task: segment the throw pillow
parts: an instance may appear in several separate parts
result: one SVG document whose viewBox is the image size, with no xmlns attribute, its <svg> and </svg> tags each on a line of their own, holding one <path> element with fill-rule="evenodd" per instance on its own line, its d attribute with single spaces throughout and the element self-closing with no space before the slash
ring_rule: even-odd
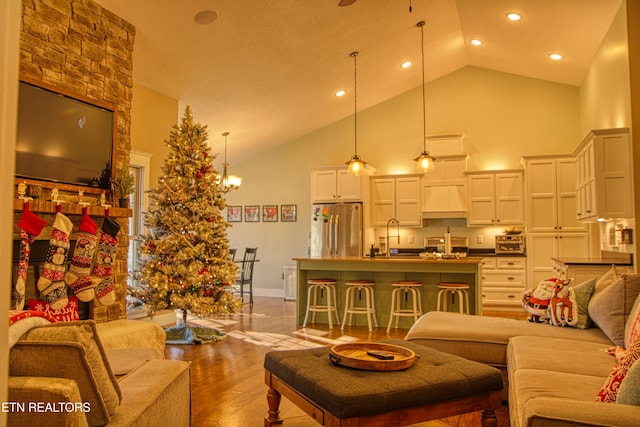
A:
<svg viewBox="0 0 640 427">
<path fill-rule="evenodd" d="M 625 348 L 630 347 L 633 342 L 637 339 L 640 334 L 640 297 L 635 301 L 630 313 L 629 317 L 625 326 Z"/>
<path fill-rule="evenodd" d="M 594 296 L 598 294 L 615 282 L 619 278 L 616 270 L 615 265 L 612 265 L 610 269 L 596 281 L 594 292 L 592 296 Z"/>
<path fill-rule="evenodd" d="M 58 322 L 70 322 L 79 320 L 78 302 L 78 298 L 74 296 L 69 296 L 67 305 L 59 309 L 53 309 L 48 302 L 35 299 L 28 299 L 28 306 L 30 310 L 34 310 L 41 311 L 54 318 Z"/>
<path fill-rule="evenodd" d="M 595 288 L 596 279 L 593 278 L 574 286 L 569 287 L 570 298 L 577 304 L 577 318 L 570 325 L 580 329 L 586 329 L 592 326 L 593 322 L 588 315 L 588 305 Z"/>
<path fill-rule="evenodd" d="M 528 320 L 535 323 L 545 323 L 549 318 L 549 309 L 554 290 L 559 283 L 564 283 L 563 279 L 552 278 L 551 279 L 543 280 L 539 282 L 535 289 L 529 289 L 523 293 L 522 302 L 522 307 L 529 313 Z"/>
<path fill-rule="evenodd" d="M 625 346 L 625 327 L 630 313 L 636 299 L 640 293 L 640 274 L 622 275 L 617 281 L 609 286 L 598 294 L 594 294 L 591 299 L 588 306 L 588 313 L 590 317 L 594 322 L 608 337 L 615 344 L 621 346 Z"/>
<path fill-rule="evenodd" d="M 624 356 L 618 361 L 599 392 L 596 397 L 596 401 L 601 402 L 615 402 L 621 384 L 634 362 L 640 358 L 640 340 L 636 340 L 636 342 L 626 351 Z"/>
<path fill-rule="evenodd" d="M 617 394 L 616 403 L 631 405 L 640 406 L 640 363 L 633 363 L 621 383 Z"/>
<path fill-rule="evenodd" d="M 556 280 L 550 301 L 549 312 L 549 323 L 554 326 L 564 326 L 569 325 L 574 326 L 578 320 L 578 304 L 575 298 L 575 294 L 570 291 L 570 286 L 573 280 L 572 278 L 567 280 Z"/>
</svg>

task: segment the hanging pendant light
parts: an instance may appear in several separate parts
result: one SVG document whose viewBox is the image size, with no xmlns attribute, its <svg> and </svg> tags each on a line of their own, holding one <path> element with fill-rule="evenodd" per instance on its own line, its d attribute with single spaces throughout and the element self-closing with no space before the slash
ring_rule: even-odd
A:
<svg viewBox="0 0 640 427">
<path fill-rule="evenodd" d="M 434 159 L 427 150 L 427 139 L 426 116 L 426 96 L 425 73 L 424 39 L 424 32 L 423 28 L 425 24 L 425 21 L 420 21 L 415 25 L 421 29 L 421 42 L 422 64 L 422 86 L 423 132 L 423 150 L 419 157 L 414 159 L 416 162 L 416 170 L 426 173 L 434 170 Z"/>
<path fill-rule="evenodd" d="M 356 60 L 358 53 L 356 50 L 349 55 L 354 58 L 354 154 L 351 158 L 349 162 L 345 163 L 348 165 L 348 172 L 349 174 L 357 176 L 364 172 L 364 170 L 366 163 L 359 156 L 357 152 L 357 62 Z"/>
<path fill-rule="evenodd" d="M 228 191 L 239 188 L 241 184 L 242 179 L 237 176 L 228 174 L 228 169 L 229 163 L 227 163 L 227 138 L 230 132 L 225 132 L 221 135 L 223 135 L 225 139 L 225 149 L 224 154 L 223 173 L 221 179 L 221 184 L 226 191 Z"/>
</svg>

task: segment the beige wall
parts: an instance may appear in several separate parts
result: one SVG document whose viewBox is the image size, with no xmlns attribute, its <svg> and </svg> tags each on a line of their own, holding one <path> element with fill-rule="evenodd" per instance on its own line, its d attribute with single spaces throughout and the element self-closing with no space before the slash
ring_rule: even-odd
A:
<svg viewBox="0 0 640 427">
<path fill-rule="evenodd" d="M 178 115 L 178 101 L 140 85 L 134 85 L 134 95 L 132 105 L 132 119 L 131 132 L 132 150 L 150 154 L 150 183 L 152 187 L 156 185 L 161 172 L 160 168 L 169 151 L 164 141 L 168 139 L 172 126 L 177 125 Z"/>
<path fill-rule="evenodd" d="M 579 134 L 581 138 L 586 136 L 590 130 L 631 126 L 629 57 L 626 14 L 626 9 L 624 1 L 591 65 L 580 88 L 580 123 Z"/>
</svg>

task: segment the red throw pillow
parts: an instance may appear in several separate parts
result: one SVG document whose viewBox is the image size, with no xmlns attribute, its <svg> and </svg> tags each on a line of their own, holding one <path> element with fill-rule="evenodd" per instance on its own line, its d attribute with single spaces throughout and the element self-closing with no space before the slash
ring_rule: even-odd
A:
<svg viewBox="0 0 640 427">
<path fill-rule="evenodd" d="M 35 299 L 29 299 L 28 304 L 29 310 L 34 310 L 41 311 L 54 318 L 58 322 L 67 322 L 79 320 L 78 304 L 78 299 L 74 296 L 69 296 L 67 305 L 63 308 L 59 309 L 54 309 L 46 302 Z"/>
<path fill-rule="evenodd" d="M 640 340 L 635 340 L 633 344 L 625 351 L 623 356 L 618 361 L 599 392 L 596 398 L 596 401 L 601 402 L 615 402 L 617 397 L 618 390 L 628 371 L 636 360 L 640 359 Z"/>
</svg>

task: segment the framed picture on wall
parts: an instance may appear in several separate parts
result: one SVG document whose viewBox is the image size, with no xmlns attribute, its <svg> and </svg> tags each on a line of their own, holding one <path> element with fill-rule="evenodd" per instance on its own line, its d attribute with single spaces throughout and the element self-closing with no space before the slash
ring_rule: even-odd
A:
<svg viewBox="0 0 640 427">
<path fill-rule="evenodd" d="M 263 216 L 263 222 L 277 222 L 278 220 L 278 205 L 263 205 L 263 210 L 262 208 Z"/>
<path fill-rule="evenodd" d="M 284 222 L 296 222 L 297 220 L 297 205 L 293 204 L 288 204 L 290 205 L 281 205 L 281 221 Z"/>
<path fill-rule="evenodd" d="M 242 206 L 227 206 L 227 221 L 230 222 L 242 222 Z"/>
<path fill-rule="evenodd" d="M 259 222 L 260 220 L 260 209 L 258 205 L 250 205 L 244 207 L 244 212 L 245 222 Z"/>
</svg>

